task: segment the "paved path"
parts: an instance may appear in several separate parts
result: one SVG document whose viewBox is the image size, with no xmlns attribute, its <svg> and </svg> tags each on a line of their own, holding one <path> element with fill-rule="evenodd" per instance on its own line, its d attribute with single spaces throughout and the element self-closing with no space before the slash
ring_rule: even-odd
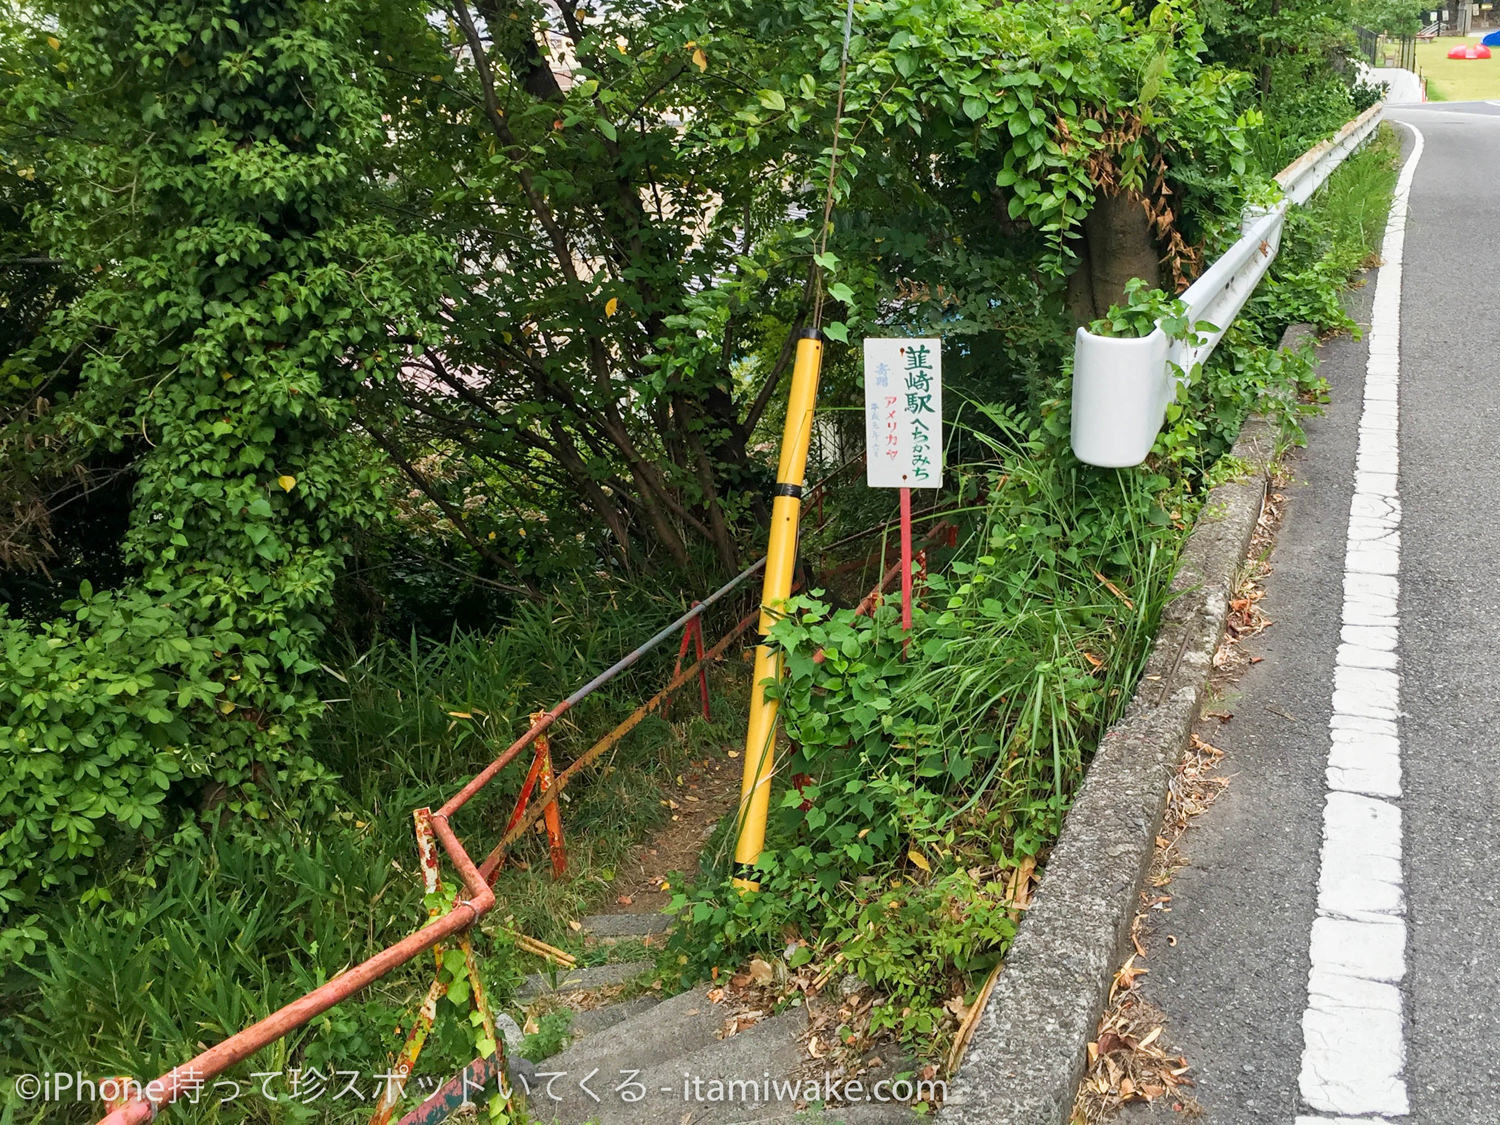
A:
<svg viewBox="0 0 1500 1125">
<path fill-rule="evenodd" d="M 1245 646 L 1260 657 L 1219 708 L 1235 718 L 1202 734 L 1229 752 L 1223 768 L 1233 782 L 1186 839 L 1187 866 L 1171 884 L 1172 910 L 1155 916 L 1143 993 L 1167 1012 L 1168 1040 L 1188 1056 L 1209 1123 L 1419 1122 L 1428 1125 L 1500 1124 L 1500 598 L 1500 363 L 1485 313 L 1500 295 L 1500 252 L 1482 232 L 1500 224 L 1500 107 L 1484 103 L 1402 106 L 1389 114 L 1420 132 L 1405 129 L 1407 218 L 1388 227 L 1384 264 L 1352 298 L 1351 314 L 1370 327 L 1362 341 L 1338 340 L 1323 350 L 1334 401 L 1291 466 L 1294 478 L 1262 609 L 1276 623 Z M 1126 1122 L 1183 1120 L 1161 1103 L 1127 1111 Z"/>
<path fill-rule="evenodd" d="M 1358 67 L 1361 80 L 1386 86 L 1387 91 L 1386 98 L 1388 105 L 1419 103 L 1425 101 L 1421 80 L 1415 72 L 1402 68 L 1389 67 L 1375 68 L 1360 60 Z"/>
</svg>

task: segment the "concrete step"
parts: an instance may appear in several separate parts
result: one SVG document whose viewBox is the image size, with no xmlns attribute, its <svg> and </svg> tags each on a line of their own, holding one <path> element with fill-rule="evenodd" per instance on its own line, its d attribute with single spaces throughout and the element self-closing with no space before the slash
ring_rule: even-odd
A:
<svg viewBox="0 0 1500 1125">
<path fill-rule="evenodd" d="M 655 936 L 666 932 L 672 928 L 673 919 L 668 915 L 656 913 L 624 913 L 586 916 L 580 920 L 584 932 L 600 939 Z"/>
<path fill-rule="evenodd" d="M 725 1004 L 715 1004 L 706 997 L 706 989 L 699 987 L 654 1003 L 576 1042 L 547 1061 L 546 1070 L 566 1072 L 577 1078 L 597 1068 L 602 1074 L 618 1068 L 638 1069 L 715 1042 L 731 1012 Z M 566 1080 L 558 1080 L 557 1087 L 563 1086 Z"/>
<path fill-rule="evenodd" d="M 609 963 L 570 970 L 556 969 L 554 982 L 552 973 L 533 973 L 526 977 L 517 989 L 516 998 L 526 1000 L 556 992 L 585 991 L 620 985 L 652 970 L 654 966 L 647 960 Z"/>
<path fill-rule="evenodd" d="M 791 1100 L 763 1105 L 729 1104 L 702 1108 L 690 1119 L 693 1125 L 917 1125 L 920 1116 L 909 1104 L 867 1101 L 843 1107 L 807 1109 L 797 1113 Z M 887 1043 L 867 1055 L 857 1075 L 851 1074 L 841 1081 L 857 1079 L 866 1095 L 871 1097 L 876 1083 L 895 1081 L 897 1074 L 911 1076 L 920 1065 L 893 1043 Z M 821 1082 L 826 1071 L 800 1056 L 797 1064 L 789 1068 L 787 1074 L 795 1073 L 802 1084 Z"/>
<path fill-rule="evenodd" d="M 916 1125 L 919 1121 L 932 1119 L 918 1114 L 908 1105 L 872 1103 L 863 1103 L 844 1107 L 825 1108 L 820 1110 L 809 1109 L 798 1113 L 786 1106 L 747 1110 L 735 1115 L 696 1117 L 692 1119 L 692 1125 Z"/>
<path fill-rule="evenodd" d="M 711 1101 L 714 1082 L 764 1082 L 767 1076 L 789 1074 L 802 1060 L 801 1036 L 807 1025 L 805 1011 L 798 1009 L 765 1019 L 725 1040 L 713 1039 L 693 1049 L 685 1049 L 686 1040 L 672 1038 L 670 1021 L 661 1028 L 669 1033 L 646 1036 L 652 1012 L 615 1026 L 606 1035 L 628 1034 L 629 1024 L 642 1034 L 627 1053 L 588 1053 L 588 1040 L 538 1067 L 537 1085 L 527 1103 L 533 1121 L 572 1125 L 639 1125 L 644 1122 L 685 1123 L 752 1119 L 763 1107 L 741 1101 L 733 1105 Z M 702 1000 L 703 1005 L 716 1009 L 716 1029 L 728 1018 L 729 1010 Z M 551 1074 L 559 1074 L 551 1090 L 557 1099 L 548 1098 L 544 1083 Z M 578 1086 L 582 1078 L 599 1100 L 588 1097 Z M 627 1093 L 641 1096 L 627 1102 Z M 784 1115 L 791 1107 L 779 1107 Z"/>
<path fill-rule="evenodd" d="M 627 1019 L 655 1008 L 661 1001 L 660 994 L 649 993 L 629 1000 L 607 1004 L 596 1008 L 575 1012 L 569 1026 L 570 1037 L 576 1041 L 590 1035 L 594 1035 Z"/>
</svg>

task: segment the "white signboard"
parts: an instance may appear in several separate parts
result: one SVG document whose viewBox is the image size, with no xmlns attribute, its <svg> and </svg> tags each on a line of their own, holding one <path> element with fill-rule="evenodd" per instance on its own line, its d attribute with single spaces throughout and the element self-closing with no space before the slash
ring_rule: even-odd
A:
<svg viewBox="0 0 1500 1125">
<path fill-rule="evenodd" d="M 870 487 L 899 488 L 936 488 L 942 486 L 941 395 L 941 363 L 939 338 L 867 338 L 864 342 L 864 368 L 867 435 L 867 481 Z"/>
</svg>

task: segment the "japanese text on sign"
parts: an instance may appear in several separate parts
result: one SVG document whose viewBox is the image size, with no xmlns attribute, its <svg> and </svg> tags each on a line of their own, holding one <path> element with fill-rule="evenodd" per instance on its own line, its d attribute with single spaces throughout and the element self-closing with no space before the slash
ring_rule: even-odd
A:
<svg viewBox="0 0 1500 1125">
<path fill-rule="evenodd" d="M 876 338 L 864 340 L 865 405 L 867 429 L 867 481 L 870 487 L 937 488 L 942 484 L 941 399 L 941 363 L 940 340 L 933 338 Z"/>
</svg>

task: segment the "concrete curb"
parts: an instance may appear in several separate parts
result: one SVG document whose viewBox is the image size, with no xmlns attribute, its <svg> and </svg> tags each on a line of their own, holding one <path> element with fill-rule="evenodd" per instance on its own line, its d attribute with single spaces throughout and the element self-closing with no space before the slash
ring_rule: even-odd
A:
<svg viewBox="0 0 1500 1125">
<path fill-rule="evenodd" d="M 1248 475 L 1214 488 L 1183 550 L 1151 654 L 1124 718 L 1105 732 L 1067 817 L 1032 905 L 1021 925 L 957 1075 L 951 1081 L 944 1112 L 970 1125 L 1066 1125 L 1086 1063 L 1086 1047 L 1103 1012 L 1113 972 L 1124 959 L 1129 930 L 1163 817 L 1168 786 L 1196 720 L 1227 617 L 1230 597 L 1259 517 L 1279 434 L 1264 418 L 1247 420 L 1231 454 L 1253 466 Z"/>
</svg>

